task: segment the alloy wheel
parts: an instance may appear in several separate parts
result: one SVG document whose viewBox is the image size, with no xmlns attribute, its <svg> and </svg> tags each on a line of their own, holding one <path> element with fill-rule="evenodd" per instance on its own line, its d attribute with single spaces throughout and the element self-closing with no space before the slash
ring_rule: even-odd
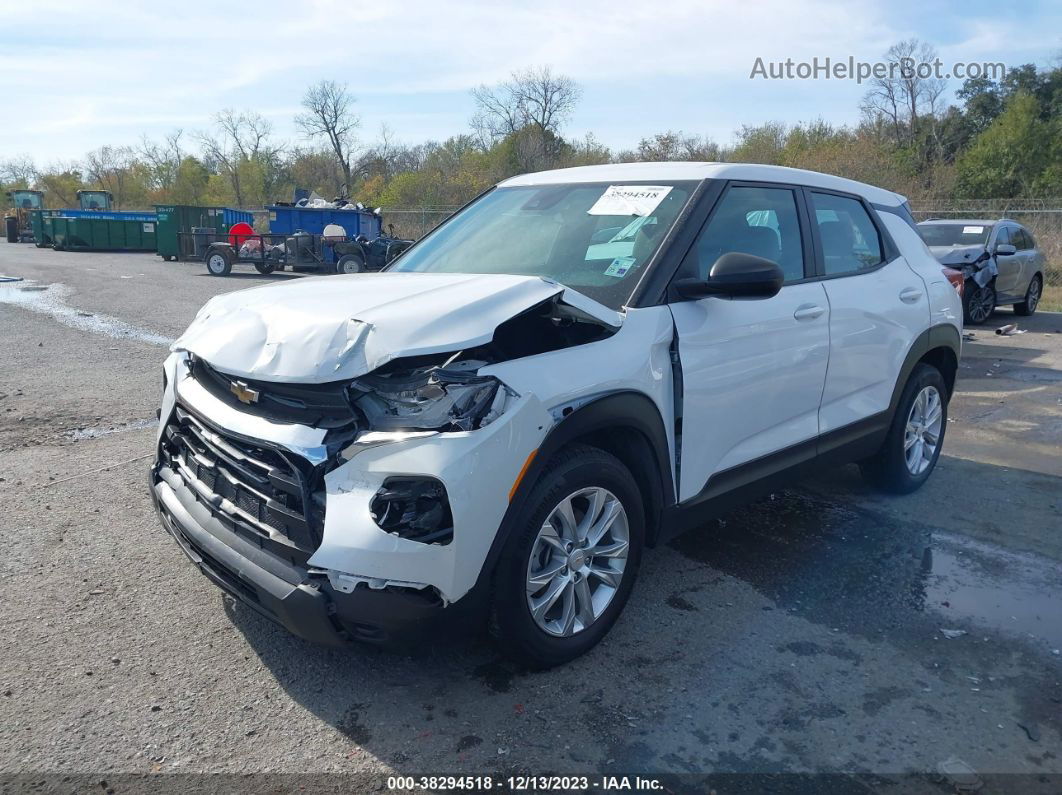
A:
<svg viewBox="0 0 1062 795">
<path fill-rule="evenodd" d="M 1041 295 L 1041 284 L 1039 279 L 1034 277 L 1029 286 L 1025 303 L 1027 308 L 1030 313 L 1036 309 Z"/>
<path fill-rule="evenodd" d="M 987 287 L 978 287 L 971 298 L 969 312 L 971 321 L 978 323 L 985 321 L 991 314 L 994 307 L 994 296 L 992 290 Z"/>
<path fill-rule="evenodd" d="M 939 445 L 942 427 L 943 407 L 940 393 L 935 386 L 926 386 L 917 395 L 910 410 L 904 437 L 904 454 L 908 471 L 913 475 L 920 475 L 931 465 Z"/>
<path fill-rule="evenodd" d="M 600 617 L 618 592 L 626 567 L 629 544 L 629 524 L 624 506 L 612 492 L 600 487 L 590 487 L 571 493 L 552 509 L 541 527 L 533 545 L 527 569 L 526 590 L 527 605 L 537 626 L 552 636 L 569 637 L 586 629 Z"/>
</svg>

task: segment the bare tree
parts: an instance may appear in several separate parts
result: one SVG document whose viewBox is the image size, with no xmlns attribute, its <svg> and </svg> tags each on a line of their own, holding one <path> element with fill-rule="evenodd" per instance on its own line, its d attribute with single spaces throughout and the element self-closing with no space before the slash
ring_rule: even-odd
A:
<svg viewBox="0 0 1062 795">
<path fill-rule="evenodd" d="M 636 151 L 620 153 L 619 159 L 623 161 L 717 161 L 722 159 L 723 153 L 719 145 L 708 138 L 668 130 L 640 140 Z"/>
<path fill-rule="evenodd" d="M 264 178 L 263 191 L 268 195 L 277 170 L 283 147 L 272 145 L 269 141 L 273 129 L 271 122 L 256 112 L 225 109 L 214 116 L 215 133 L 200 133 L 196 136 L 208 161 L 217 166 L 229 178 L 237 205 L 244 206 L 247 198 L 241 166 L 248 163 L 256 163 L 264 166 Z"/>
<path fill-rule="evenodd" d="M 344 178 L 343 193 L 348 195 L 352 185 L 353 176 L 352 159 L 357 143 L 356 132 L 360 125 L 360 118 L 353 110 L 354 98 L 349 92 L 346 85 L 326 80 L 309 87 L 301 101 L 305 111 L 295 117 L 295 123 L 308 138 L 326 138 Z"/>
<path fill-rule="evenodd" d="M 131 147 L 119 146 L 103 146 L 88 153 L 85 159 L 85 171 L 89 181 L 97 184 L 103 189 L 111 192 L 116 206 L 121 207 L 124 201 L 126 184 L 135 160 L 135 153 Z"/>
<path fill-rule="evenodd" d="M 888 75 L 871 79 L 871 87 L 862 101 L 861 108 L 867 120 L 885 120 L 896 143 L 908 143 L 913 140 L 920 118 L 933 116 L 940 111 L 940 99 L 946 87 L 946 81 L 936 76 L 930 66 L 938 60 L 936 50 L 929 44 L 914 38 L 896 43 L 883 56 L 889 66 Z"/>
<path fill-rule="evenodd" d="M 34 181 L 37 175 L 37 169 L 31 156 L 27 154 L 22 154 L 11 159 L 0 162 L 0 182 L 17 185 L 28 188 Z"/>
<path fill-rule="evenodd" d="M 184 156 L 181 146 L 181 140 L 184 130 L 178 129 L 166 135 L 161 143 L 152 142 L 146 135 L 142 136 L 138 154 L 150 169 L 153 187 L 158 190 L 164 191 L 171 190 L 176 183 L 180 166 Z"/>
<path fill-rule="evenodd" d="M 554 74 L 549 66 L 530 68 L 512 73 L 510 79 L 492 87 L 483 84 L 471 91 L 477 110 L 470 122 L 483 147 L 495 144 L 499 140 L 528 127 L 534 128 L 539 134 L 538 138 L 555 137 L 563 125 L 570 117 L 581 96 L 581 89 L 575 81 L 564 75 Z"/>
</svg>

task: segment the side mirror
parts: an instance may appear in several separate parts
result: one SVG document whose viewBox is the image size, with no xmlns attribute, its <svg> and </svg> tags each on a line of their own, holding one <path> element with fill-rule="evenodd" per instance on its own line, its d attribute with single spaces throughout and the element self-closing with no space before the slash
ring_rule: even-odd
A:
<svg viewBox="0 0 1062 795">
<path fill-rule="evenodd" d="M 770 298 L 778 293 L 784 281 L 784 275 L 778 264 L 770 260 L 741 252 L 731 252 L 722 255 L 711 267 L 708 281 L 692 278 L 680 279 L 673 285 L 680 296 L 692 299 L 713 296 L 760 299 Z"/>
<path fill-rule="evenodd" d="M 995 254 L 998 256 L 1010 256 L 1016 254 L 1017 249 L 1013 244 L 1000 244 L 995 247 Z"/>
</svg>

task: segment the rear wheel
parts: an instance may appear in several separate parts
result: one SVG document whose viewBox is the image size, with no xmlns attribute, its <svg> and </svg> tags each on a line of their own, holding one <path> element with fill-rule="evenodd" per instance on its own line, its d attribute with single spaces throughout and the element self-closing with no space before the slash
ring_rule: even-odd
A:
<svg viewBox="0 0 1062 795">
<path fill-rule="evenodd" d="M 208 271 L 211 275 L 220 276 L 226 276 L 231 272 L 232 266 L 231 256 L 226 249 L 213 249 L 207 253 L 206 263 Z"/>
<path fill-rule="evenodd" d="M 355 254 L 345 254 L 336 263 L 335 267 L 336 273 L 343 274 L 353 274 L 365 272 L 365 263 L 362 257 Z"/>
<path fill-rule="evenodd" d="M 584 445 L 573 445 L 554 458 L 539 477 L 515 521 L 494 574 L 491 632 L 500 640 L 506 653 L 533 667 L 549 667 L 565 663 L 588 651 L 607 634 L 625 605 L 636 578 L 644 539 L 643 505 L 639 489 L 628 469 L 610 453 Z"/>
<path fill-rule="evenodd" d="M 968 279 L 965 284 L 963 297 L 964 319 L 967 325 L 978 325 L 987 321 L 994 311 L 996 306 L 996 294 L 992 282 L 983 287 L 978 286 L 973 279 Z"/>
<path fill-rule="evenodd" d="M 267 275 L 273 273 L 276 269 L 276 263 L 267 261 L 253 264 L 255 268 L 260 274 Z"/>
<path fill-rule="evenodd" d="M 1032 279 L 1027 290 L 1024 301 L 1015 305 L 1014 309 L 1015 315 L 1026 316 L 1030 316 L 1035 312 L 1042 294 L 1042 277 L 1037 273 Z"/>
<path fill-rule="evenodd" d="M 888 492 L 903 494 L 916 490 L 928 479 L 938 461 L 947 425 L 948 391 L 941 373 L 934 366 L 920 362 L 912 373 L 903 391 L 889 430 L 881 449 L 874 456 L 860 463 L 864 477 Z"/>
</svg>

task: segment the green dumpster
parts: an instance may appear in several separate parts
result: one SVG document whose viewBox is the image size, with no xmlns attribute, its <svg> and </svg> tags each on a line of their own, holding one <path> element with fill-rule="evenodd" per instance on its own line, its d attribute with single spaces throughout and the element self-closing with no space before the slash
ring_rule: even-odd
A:
<svg viewBox="0 0 1062 795">
<path fill-rule="evenodd" d="M 223 237 L 234 224 L 241 221 L 253 224 L 253 216 L 251 212 L 222 207 L 183 205 L 156 205 L 158 254 L 165 260 L 192 258 L 198 258 L 207 244 Z M 198 239 L 191 234 L 196 229 L 209 229 L 214 233 L 205 233 Z"/>
<path fill-rule="evenodd" d="M 53 216 L 61 214 L 61 211 L 55 210 L 38 209 L 30 211 L 30 224 L 33 235 L 35 245 L 40 248 L 52 245 L 51 234 L 51 227 L 47 220 Z"/>
<path fill-rule="evenodd" d="M 50 225 L 50 235 L 54 248 L 58 250 L 121 251 L 156 251 L 156 223 L 154 214 L 130 214 L 134 218 L 120 218 L 52 216 L 44 218 L 44 233 L 48 233 Z"/>
</svg>

